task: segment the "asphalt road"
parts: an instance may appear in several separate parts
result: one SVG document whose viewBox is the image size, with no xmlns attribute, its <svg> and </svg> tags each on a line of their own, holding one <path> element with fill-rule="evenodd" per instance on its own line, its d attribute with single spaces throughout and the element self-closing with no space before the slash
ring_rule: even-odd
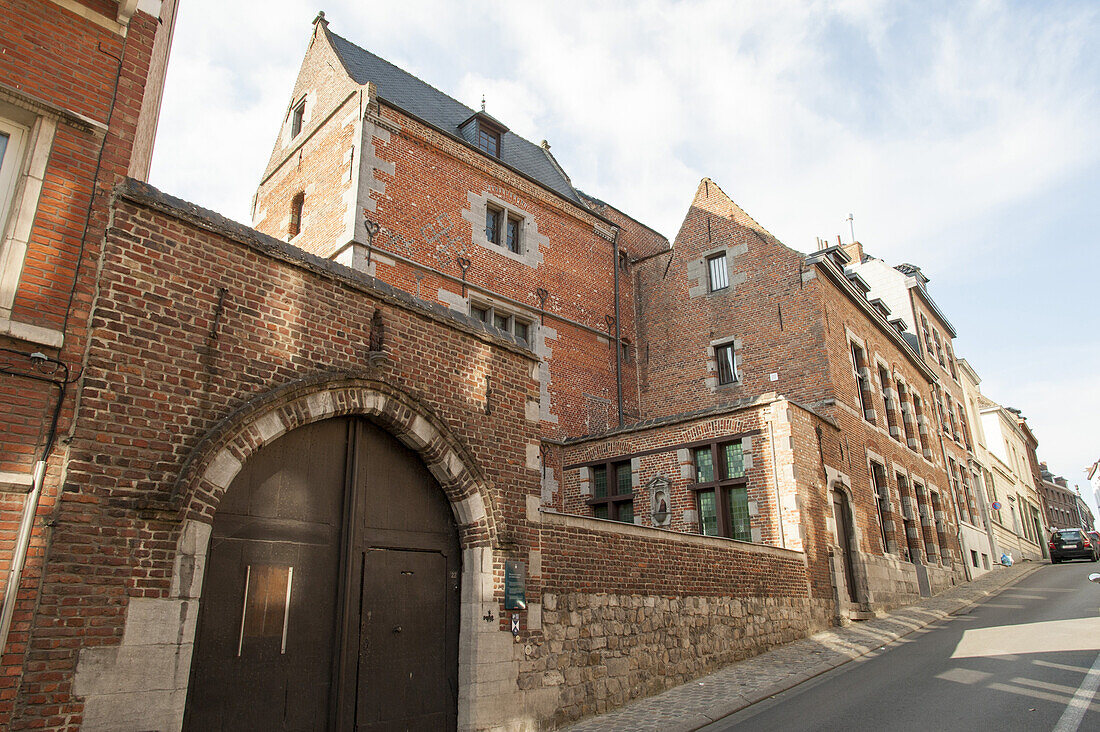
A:
<svg viewBox="0 0 1100 732">
<path fill-rule="evenodd" d="M 1098 563 L 1073 562 L 1043 567 L 993 598 L 845 665 L 703 728 L 708 732 L 731 730 L 936 730 L 1050 730 L 1069 732 L 1100 729 L 1100 584 L 1088 582 L 1088 574 L 1100 571 Z"/>
</svg>

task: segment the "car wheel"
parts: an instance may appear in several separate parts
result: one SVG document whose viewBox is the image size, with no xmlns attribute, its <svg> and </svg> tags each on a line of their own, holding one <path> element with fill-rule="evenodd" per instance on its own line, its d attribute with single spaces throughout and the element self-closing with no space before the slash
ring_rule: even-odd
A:
<svg viewBox="0 0 1100 732">
<path fill-rule="evenodd" d="M 1058 558 L 1052 557 L 1051 559 L 1051 563 L 1054 564 L 1060 563 L 1061 560 Z"/>
</svg>

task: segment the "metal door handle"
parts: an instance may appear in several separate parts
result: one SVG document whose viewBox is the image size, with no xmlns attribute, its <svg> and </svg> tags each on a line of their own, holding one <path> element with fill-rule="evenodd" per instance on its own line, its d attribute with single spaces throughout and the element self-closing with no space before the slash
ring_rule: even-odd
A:
<svg viewBox="0 0 1100 732">
<path fill-rule="evenodd" d="M 398 633 L 402 632 L 402 627 L 399 625 L 395 626 L 394 625 L 393 631 L 394 633 Z"/>
</svg>

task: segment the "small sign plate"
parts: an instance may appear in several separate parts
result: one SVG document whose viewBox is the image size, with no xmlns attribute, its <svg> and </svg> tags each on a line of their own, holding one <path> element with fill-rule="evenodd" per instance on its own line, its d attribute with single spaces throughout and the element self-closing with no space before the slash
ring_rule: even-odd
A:
<svg viewBox="0 0 1100 732">
<path fill-rule="evenodd" d="M 524 562 L 516 560 L 505 560 L 505 610 L 526 610 L 526 597 L 525 566 Z"/>
</svg>

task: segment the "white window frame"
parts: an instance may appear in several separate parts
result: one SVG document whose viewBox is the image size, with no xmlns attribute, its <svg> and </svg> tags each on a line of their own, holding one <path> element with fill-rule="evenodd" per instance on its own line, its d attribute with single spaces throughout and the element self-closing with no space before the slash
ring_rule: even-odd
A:
<svg viewBox="0 0 1100 732">
<path fill-rule="evenodd" d="M 729 289 L 729 278 L 727 254 L 724 250 L 715 254 L 710 255 L 705 258 L 707 273 L 709 292 L 717 292 Z"/>
</svg>

